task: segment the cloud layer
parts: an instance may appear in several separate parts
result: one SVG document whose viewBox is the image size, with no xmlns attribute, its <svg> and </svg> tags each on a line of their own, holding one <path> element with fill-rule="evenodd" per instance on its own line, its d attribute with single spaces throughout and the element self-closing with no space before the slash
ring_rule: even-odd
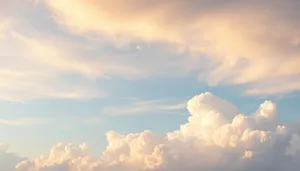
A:
<svg viewBox="0 0 300 171">
<path fill-rule="evenodd" d="M 127 1 L 109 0 L 90 0 L 82 2 L 78 0 L 45 0 L 45 3 L 55 16 L 55 20 L 73 32 L 83 35 L 97 35 L 115 42 L 158 42 L 173 45 L 193 55 L 209 58 L 209 62 L 204 65 L 205 60 L 201 59 L 199 63 L 194 69 L 201 69 L 200 78 L 212 86 L 219 83 L 240 84 L 248 84 L 247 94 L 275 94 L 296 91 L 300 89 L 300 70 L 298 66 L 300 62 L 300 14 L 299 10 L 300 4 L 298 0 L 290 0 L 286 1 L 278 0 L 255 1 L 235 0 L 205 0 L 193 1 L 169 0 L 157 3 L 147 0 L 131 0 Z"/>
<path fill-rule="evenodd" d="M 125 79 L 139 79 L 151 76 L 173 76 L 184 75 L 197 72 L 199 80 L 213 86 L 220 84 L 241 84 L 245 89 L 245 93 L 253 95 L 268 95 L 288 93 L 300 90 L 300 70 L 298 66 L 300 62 L 300 4 L 298 0 L 267 0 L 263 1 L 255 0 L 251 1 L 241 0 L 201 0 L 197 1 L 167 0 L 157 3 L 147 0 L 130 0 L 126 1 L 110 0 L 87 0 L 83 2 L 79 0 L 26 0 L 22 1 L 14 0 L 8 2 L 0 0 L 0 78 L 8 81 L 0 84 L 0 100 L 23 101 L 41 98 L 64 98 L 81 99 L 106 97 L 109 93 L 97 85 L 97 81 L 115 77 Z"/>
<path fill-rule="evenodd" d="M 26 101 L 35 99 L 50 98 L 86 99 L 107 97 L 109 93 L 97 84 L 110 79 L 138 79 L 150 76 L 166 75 L 170 71 L 176 71 L 175 73 L 180 74 L 183 70 L 173 64 L 183 61 L 177 54 L 167 53 L 165 48 L 158 48 L 150 49 L 146 45 L 132 46 L 123 49 L 112 45 L 96 38 L 73 35 L 63 29 L 52 20 L 52 15 L 40 1 L 28 0 L 21 1 L 13 0 L 8 3 L 3 0 L 0 0 L 0 78 L 7 81 L 0 84 L 0 100 L 15 101 Z M 172 58 L 172 63 L 168 60 Z M 164 56 L 163 60 L 160 56 Z"/>
<path fill-rule="evenodd" d="M 300 137 L 295 126 L 285 125 L 280 124 L 277 119 L 276 104 L 266 100 L 253 115 L 248 115 L 240 114 L 236 107 L 228 102 L 209 93 L 204 93 L 194 97 L 188 101 L 187 106 L 190 115 L 187 123 L 183 125 L 176 131 L 167 133 L 166 135 L 156 135 L 150 131 L 146 131 L 139 133 L 132 133 L 124 135 L 111 131 L 106 134 L 108 142 L 108 146 L 99 159 L 92 159 L 88 154 L 88 145 L 84 143 L 80 145 L 75 145 L 64 143 L 59 143 L 51 149 L 49 155 L 44 155 L 33 160 L 29 159 L 23 161 L 18 157 L 11 153 L 7 152 L 7 145 L 0 143 L 1 162 L 1 170 L 8 171 L 117 171 L 121 170 L 126 171 L 176 171 L 187 170 L 194 171 L 198 170 L 209 171 L 216 171 L 220 170 L 229 171 L 263 171 L 267 170 L 280 171 L 284 170 L 289 171 L 295 171 L 299 166 L 300 152 L 299 143 Z"/>
</svg>

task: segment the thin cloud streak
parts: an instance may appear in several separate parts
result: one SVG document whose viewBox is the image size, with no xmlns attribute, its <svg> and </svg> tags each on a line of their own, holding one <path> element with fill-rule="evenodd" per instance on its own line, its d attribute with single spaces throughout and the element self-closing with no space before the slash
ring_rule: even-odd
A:
<svg viewBox="0 0 300 171">
<path fill-rule="evenodd" d="M 53 122 L 53 120 L 52 119 L 38 118 L 22 118 L 18 119 L 10 119 L 12 120 L 6 119 L 0 119 L 0 125 L 17 126 L 27 126 L 40 125 L 49 124 Z"/>
<path fill-rule="evenodd" d="M 171 104 L 165 100 L 151 100 L 147 101 L 140 101 L 134 102 L 131 104 L 125 105 L 113 106 L 105 107 L 101 112 L 108 115 L 114 115 L 112 116 L 121 115 L 141 115 L 148 114 L 146 115 L 152 114 L 154 114 L 150 112 L 154 112 L 167 113 L 175 113 L 181 111 L 186 108 L 186 103 L 171 103 Z"/>
</svg>

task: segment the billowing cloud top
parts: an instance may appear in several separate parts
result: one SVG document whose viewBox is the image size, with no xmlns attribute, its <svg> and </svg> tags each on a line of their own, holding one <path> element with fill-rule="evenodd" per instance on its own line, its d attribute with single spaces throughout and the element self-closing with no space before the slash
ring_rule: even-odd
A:
<svg viewBox="0 0 300 171">
<path fill-rule="evenodd" d="M 250 115 L 246 115 L 240 114 L 236 108 L 232 104 L 209 93 L 204 93 L 194 97 L 188 101 L 187 105 L 190 115 L 187 123 L 183 125 L 176 131 L 167 133 L 165 136 L 160 135 L 156 135 L 150 131 L 146 131 L 139 133 L 132 133 L 125 135 L 119 134 L 113 131 L 107 133 L 108 146 L 99 159 L 95 160 L 88 156 L 88 144 L 75 145 L 63 143 L 59 143 L 52 148 L 49 155 L 40 157 L 33 160 L 22 160 L 11 153 L 7 152 L 5 143 L 0 145 L 0 153 L 2 156 L 0 163 L 3 171 L 117 171 L 121 170 L 126 171 L 178 171 L 187 170 L 194 171 L 198 170 L 209 171 L 216 171 L 220 170 L 229 171 L 263 171 L 267 170 L 278 171 L 295 171 L 300 167 L 299 162 L 300 158 L 299 135 L 294 127 L 284 126 L 278 123 L 276 113 L 276 104 L 269 101 L 264 102 L 254 114 Z"/>
</svg>

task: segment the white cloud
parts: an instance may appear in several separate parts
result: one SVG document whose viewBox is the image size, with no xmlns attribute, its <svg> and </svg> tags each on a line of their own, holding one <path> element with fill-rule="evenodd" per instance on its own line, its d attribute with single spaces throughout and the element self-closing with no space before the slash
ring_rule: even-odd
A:
<svg viewBox="0 0 300 171">
<path fill-rule="evenodd" d="M 299 4 L 297 0 L 279 1 L 246 1 L 204 0 L 192 2 L 186 1 L 166 1 L 149 5 L 147 0 L 140 1 L 130 0 L 125 4 L 112 0 L 86 1 L 77 3 L 78 0 L 45 0 L 41 1 L 27 0 L 22 1 L 13 0 L 9 2 L 1 0 L 0 5 L 0 60 L 0 78 L 7 81 L 0 84 L 0 100 L 23 101 L 40 98 L 72 98 L 81 99 L 106 97 L 108 93 L 97 86 L 94 79 L 114 79 L 114 77 L 130 79 L 135 78 L 145 78 L 150 76 L 181 75 L 187 74 L 191 71 L 199 71 L 199 79 L 213 86 L 220 83 L 229 84 L 246 84 L 246 94 L 255 95 L 263 95 L 282 94 L 300 90 L 300 71 L 298 66 L 300 62 L 299 39 Z M 107 46 L 107 40 L 118 45 L 132 44 L 127 52 L 122 51 L 123 46 L 111 50 L 111 45 Z M 52 14 L 57 22 L 69 30 L 63 30 L 49 19 Z M 68 80 L 69 75 L 82 78 L 79 82 L 74 83 Z M 45 6 L 49 8 L 50 12 L 41 13 L 40 9 Z M 41 26 L 41 18 L 47 27 Z M 79 33 L 74 35 L 69 33 Z"/>
<path fill-rule="evenodd" d="M 0 151 L 3 152 L 4 150 L 4 152 L 8 150 L 9 145 L 6 143 L 0 143 Z"/>
<path fill-rule="evenodd" d="M 77 122 L 89 125 L 99 125 L 103 124 L 104 120 L 103 117 L 99 116 L 88 116 L 90 117 L 84 116 L 80 116 L 82 117 L 76 117 L 74 118 Z"/>
<path fill-rule="evenodd" d="M 258 1 L 216 0 L 183 1 L 179 0 L 154 3 L 147 0 L 131 0 L 121 3 L 116 0 L 103 0 L 95 1 L 89 0 L 79 3 L 80 0 L 43 0 L 55 16 L 55 20 L 73 32 L 83 35 L 98 35 L 107 38 L 113 42 L 161 42 L 178 46 L 192 54 L 203 57 L 196 65 L 188 66 L 194 70 L 201 70 L 199 78 L 212 86 L 220 83 L 233 84 L 247 84 L 247 94 L 269 94 L 287 93 L 300 90 L 299 81 L 300 71 L 298 65 L 300 61 L 300 50 L 298 42 L 300 35 L 299 29 L 300 25 L 299 10 L 300 5 L 298 0 L 289 0 L 285 1 L 277 0 Z M 203 56 L 209 57 L 209 63 L 205 61 Z"/>
<path fill-rule="evenodd" d="M 0 167 L 1 171 L 13 171 L 15 167 L 16 163 L 20 162 L 25 159 L 18 156 L 12 153 L 8 152 L 8 149 L 9 145 L 5 143 L 0 143 Z"/>
<path fill-rule="evenodd" d="M 300 144 L 299 146 L 300 142 L 300 136 L 296 134 L 293 134 L 291 139 L 290 142 L 290 146 L 287 148 L 286 153 L 286 154 L 291 155 L 295 155 L 295 154 L 300 152 Z"/>
<path fill-rule="evenodd" d="M 41 118 L 20 118 L 18 119 L 9 120 L 7 119 L 0 119 L 0 125 L 19 126 L 36 125 L 48 124 L 52 122 L 52 120 L 51 119 Z"/>
<path fill-rule="evenodd" d="M 88 67 L 76 60 L 67 60 L 66 57 L 71 54 L 65 51 L 70 51 L 70 43 L 62 38 L 60 39 L 55 36 L 43 34 L 42 31 L 31 28 L 26 16 L 20 16 L 20 14 L 28 9 L 33 8 L 31 0 L 26 0 L 21 2 L 13 0 L 9 3 L 1 1 L 0 10 L 0 19 L 4 19 L 3 23 L 0 23 L 0 52 L 0 58 L 1 62 L 0 67 L 0 78 L 4 81 L 0 83 L 0 100 L 13 101 L 24 101 L 41 98 L 72 98 L 74 99 L 99 98 L 107 96 L 107 92 L 98 88 L 91 80 L 87 81 L 82 80 L 82 82 L 74 84 L 67 79 L 68 75 L 72 75 L 70 71 L 85 73 L 91 72 Z M 18 22 L 22 23 L 22 29 L 19 29 Z M 21 30 L 19 32 L 15 30 Z"/>
<path fill-rule="evenodd" d="M 294 171 L 298 169 L 300 156 L 297 131 L 288 125 L 284 126 L 277 121 L 276 110 L 276 106 L 273 102 L 267 101 L 261 105 L 257 111 L 251 115 L 245 115 L 237 113 L 236 107 L 222 99 L 214 96 L 209 93 L 205 93 L 194 97 L 187 103 L 187 107 L 191 114 L 186 124 L 180 126 L 178 130 L 168 133 L 164 136 L 160 135 L 156 135 L 150 131 L 146 131 L 139 133 L 132 133 L 124 135 L 111 131 L 106 134 L 108 142 L 108 146 L 99 159 L 94 159 L 88 156 L 88 144 L 75 145 L 63 143 L 59 143 L 51 149 L 49 155 L 44 155 L 33 160 L 24 160 L 20 162 L 15 162 L 15 171 L 21 171 L 117 171 L 121 170 L 126 171 L 176 171 L 187 170 L 194 171 L 198 170 L 209 171 L 216 171 L 220 170 L 229 171 L 263 171 L 267 170 L 280 171 L 284 170 L 289 171 Z M 13 161 L 7 157 L 8 152 L 4 152 L 4 161 Z M 7 162 L 0 166 L 6 168 L 11 168 L 11 163 L 8 167 Z"/>
<path fill-rule="evenodd" d="M 13 101 L 25 101 L 34 99 L 45 98 L 66 98 L 81 99 L 97 97 L 98 98 L 107 96 L 107 92 L 103 90 L 99 89 L 94 85 L 88 82 L 81 82 L 76 84 L 69 82 L 67 78 L 61 75 L 52 75 L 47 72 L 39 72 L 39 70 L 34 70 L 37 68 L 32 68 L 29 70 L 22 70 L 18 71 L 7 68 L 0 68 L 0 76 L 5 82 L 0 83 L 0 100 Z"/>
<path fill-rule="evenodd" d="M 26 101 L 34 99 L 47 98 L 64 98 L 81 99 L 100 98 L 108 96 L 108 92 L 97 85 L 100 81 L 117 78 L 130 79 L 144 78 L 153 75 L 164 75 L 165 71 L 175 70 L 179 70 L 178 67 L 174 67 L 167 59 L 161 59 L 165 54 L 156 55 L 152 50 L 146 49 L 146 52 L 141 52 L 135 49 L 133 52 L 120 52 L 115 49 L 111 51 L 109 46 L 102 41 L 98 41 L 70 36 L 69 33 L 65 33 L 58 29 L 48 28 L 41 29 L 37 20 L 43 19 L 43 21 L 50 25 L 51 21 L 46 14 L 39 14 L 37 8 L 41 8 L 38 3 L 37 7 L 31 0 L 21 2 L 15 1 L 8 4 L 4 2 L 2 7 L 0 4 L 0 19 L 5 19 L 0 25 L 1 30 L 0 49 L 0 78 L 7 81 L 0 83 L 0 100 L 15 101 Z M 183 60 L 180 58 L 176 59 L 172 57 L 174 64 Z M 40 15 L 36 20 L 35 15 Z M 2 10 L 8 11 L 3 13 Z M 4 25 L 3 23 L 9 23 Z"/>
<path fill-rule="evenodd" d="M 130 68 L 130 67 L 116 61 L 115 63 L 111 63 L 108 61 L 102 61 L 104 54 L 97 54 L 98 58 L 94 58 L 93 56 L 85 56 L 87 52 L 88 47 L 81 42 L 72 42 L 72 40 L 67 39 L 63 37 L 52 35 L 48 36 L 28 37 L 19 33 L 13 32 L 11 36 L 21 43 L 24 49 L 23 57 L 27 59 L 36 63 L 40 64 L 45 67 L 49 67 L 49 70 L 54 69 L 59 73 L 62 72 L 72 72 L 85 75 L 89 77 L 103 77 L 106 72 L 110 74 L 131 75 L 131 76 L 138 75 L 138 71 L 133 68 L 135 67 Z M 47 70 L 43 70 L 43 72 L 47 72 Z"/>
<path fill-rule="evenodd" d="M 6 28 L 5 23 L 0 22 L 0 39 L 2 39 L 4 35 L 5 28 L 5 26 Z"/>
<path fill-rule="evenodd" d="M 166 101 L 168 100 L 158 100 L 142 101 L 136 100 L 136 101 L 132 103 L 127 105 L 113 106 L 106 107 L 102 109 L 102 112 L 108 115 L 130 115 L 143 114 L 147 113 L 148 114 L 152 112 L 164 112 L 171 113 L 178 112 L 178 110 L 181 110 L 185 108 L 186 107 L 186 103 L 170 103 Z"/>
</svg>

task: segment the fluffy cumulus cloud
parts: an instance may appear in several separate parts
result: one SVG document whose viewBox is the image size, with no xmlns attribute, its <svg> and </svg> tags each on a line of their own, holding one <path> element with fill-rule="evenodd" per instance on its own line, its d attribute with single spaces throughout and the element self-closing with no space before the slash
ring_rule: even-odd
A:
<svg viewBox="0 0 300 171">
<path fill-rule="evenodd" d="M 155 2 L 148 0 L 130 0 L 126 1 L 112 0 L 88 0 L 83 2 L 79 0 L 43 0 L 54 15 L 57 22 L 67 27 L 70 31 L 84 35 L 98 35 L 114 42 L 147 42 L 154 43 L 161 42 L 176 46 L 181 50 L 186 51 L 193 55 L 209 57 L 209 62 L 203 67 L 203 59 L 195 68 L 201 68 L 200 79 L 214 86 L 219 83 L 236 84 L 248 84 L 247 94 L 272 94 L 296 91 L 300 89 L 300 70 L 298 66 L 300 62 L 300 2 L 296 0 L 267 0 L 263 1 L 255 0 L 251 1 L 243 0 L 204 0 L 194 1 L 170 0 Z"/>
<path fill-rule="evenodd" d="M 280 171 L 284 170 L 289 171 L 294 171 L 299 168 L 300 152 L 299 143 L 300 137 L 295 126 L 283 125 L 278 122 L 276 111 L 276 104 L 266 100 L 253 115 L 245 115 L 238 112 L 237 108 L 228 102 L 209 93 L 204 93 L 190 99 L 187 104 L 187 108 L 190 113 L 187 124 L 181 125 L 177 131 L 167 133 L 166 135 L 156 135 L 150 131 L 146 131 L 139 133 L 132 133 L 125 135 L 111 131 L 107 133 L 108 146 L 99 159 L 96 160 L 88 156 L 88 148 L 87 144 L 75 145 L 63 143 L 59 143 L 51 149 L 49 155 L 43 155 L 33 160 L 29 159 L 21 160 L 11 153 L 7 152 L 7 146 L 4 144 L 0 144 L 1 156 L 0 155 L 1 170 L 10 171 L 117 171 L 121 170 L 126 171 L 178 171 L 187 170 L 194 171 L 198 170 L 207 171 L 216 171 L 220 170 L 229 171 L 263 171 L 267 170 Z M 16 162 L 12 167 L 12 161 Z"/>
</svg>

